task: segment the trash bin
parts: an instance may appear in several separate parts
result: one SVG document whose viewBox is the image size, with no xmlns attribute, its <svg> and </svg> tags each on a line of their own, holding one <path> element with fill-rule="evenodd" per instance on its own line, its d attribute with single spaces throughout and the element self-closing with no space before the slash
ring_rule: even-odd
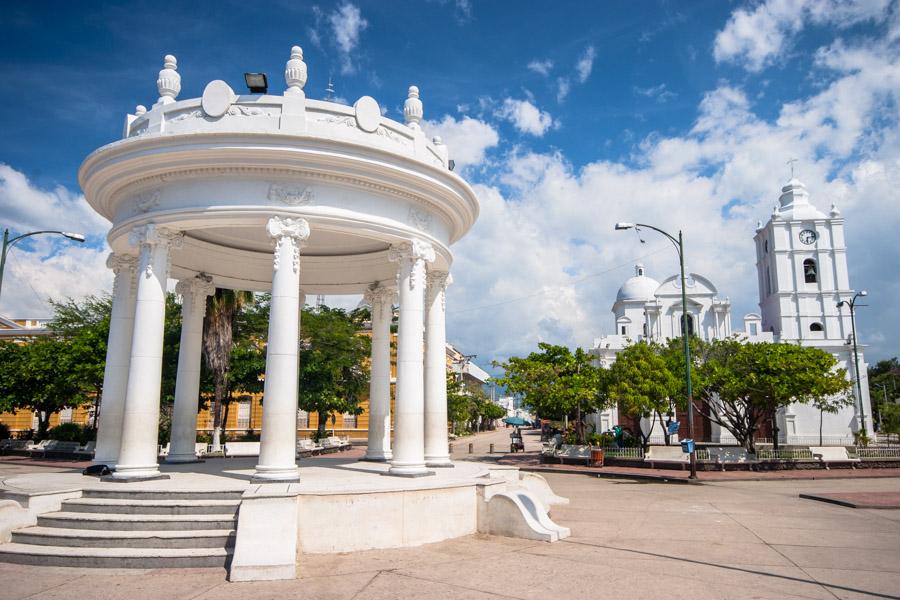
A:
<svg viewBox="0 0 900 600">
<path fill-rule="evenodd" d="M 681 441 L 682 452 L 690 454 L 694 451 L 694 439 L 686 439 Z"/>
<path fill-rule="evenodd" d="M 596 467 L 603 467 L 604 459 L 604 452 L 602 448 L 591 448 L 590 457 L 591 455 L 591 466 Z"/>
</svg>

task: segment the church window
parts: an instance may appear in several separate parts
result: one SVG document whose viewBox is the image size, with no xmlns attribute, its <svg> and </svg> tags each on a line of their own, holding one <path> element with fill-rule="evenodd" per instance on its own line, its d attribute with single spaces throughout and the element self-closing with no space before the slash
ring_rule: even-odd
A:
<svg viewBox="0 0 900 600">
<path fill-rule="evenodd" d="M 824 331 L 824 329 L 821 323 L 815 322 L 810 325 L 810 331 L 815 332 L 820 332 Z"/>
<path fill-rule="evenodd" d="M 768 240 L 764 240 L 764 251 L 767 255 L 768 251 Z"/>
<path fill-rule="evenodd" d="M 622 325 L 620 329 L 621 329 L 621 333 L 622 335 L 626 335 L 627 331 L 627 327 L 624 325 Z"/>
<path fill-rule="evenodd" d="M 806 284 L 807 283 L 817 283 L 817 270 L 816 261 L 813 259 L 807 259 L 803 261 L 803 271 Z"/>
<path fill-rule="evenodd" d="M 749 326 L 750 334 L 754 336 L 758 334 L 757 324 L 755 323 L 750 323 Z"/>
<path fill-rule="evenodd" d="M 695 335 L 694 326 L 694 321 L 692 315 L 688 314 L 686 317 L 688 334 L 692 336 Z M 684 335 L 684 323 L 682 320 L 682 335 Z"/>
<path fill-rule="evenodd" d="M 772 291 L 771 279 L 771 275 L 770 270 L 768 266 L 766 266 L 766 293 L 767 295 L 771 295 Z"/>
<path fill-rule="evenodd" d="M 648 327 L 647 323 L 644 323 L 643 326 L 643 335 L 645 338 L 648 337 Z"/>
</svg>

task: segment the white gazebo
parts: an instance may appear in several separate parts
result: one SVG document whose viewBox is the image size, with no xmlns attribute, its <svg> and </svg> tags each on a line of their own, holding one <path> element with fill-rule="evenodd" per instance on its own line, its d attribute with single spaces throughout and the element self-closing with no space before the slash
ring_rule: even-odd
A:
<svg viewBox="0 0 900 600">
<path fill-rule="evenodd" d="M 224 80 L 208 83 L 201 98 L 178 100 L 181 84 L 175 57 L 167 55 L 157 82 L 159 98 L 149 110 L 140 105 L 126 120 L 122 139 L 94 151 L 81 166 L 79 180 L 90 205 L 111 222 L 109 267 L 115 271 L 114 299 L 95 463 L 114 467 L 113 479 L 129 481 L 162 477 L 156 461 L 165 294 L 169 277 L 183 298 L 183 317 L 169 461 L 194 461 L 202 324 L 206 297 L 218 287 L 271 293 L 261 444 L 255 479 L 290 482 L 298 478 L 296 455 L 299 317 L 305 294 L 365 294 L 372 308 L 373 321 L 368 459 L 390 461 L 390 475 L 427 476 L 430 467 L 449 466 L 446 419 L 444 294 L 453 257 L 449 247 L 469 230 L 478 216 L 478 201 L 469 184 L 453 172 L 447 148 L 438 137 L 429 141 L 420 126 L 424 109 L 416 86 L 409 86 L 402 124 L 385 117 L 375 99 L 364 95 L 352 106 L 306 98 L 307 69 L 300 47 L 294 47 L 286 64 L 284 94 L 236 94 Z M 395 432 L 393 448 L 390 436 L 390 305 L 399 297 Z"/>
</svg>

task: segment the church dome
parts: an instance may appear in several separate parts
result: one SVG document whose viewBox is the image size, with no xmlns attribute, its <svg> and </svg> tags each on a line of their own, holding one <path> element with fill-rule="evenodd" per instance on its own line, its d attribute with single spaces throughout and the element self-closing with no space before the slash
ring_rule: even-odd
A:
<svg viewBox="0 0 900 600">
<path fill-rule="evenodd" d="M 635 266 L 635 275 L 624 282 L 617 294 L 616 302 L 629 301 L 648 301 L 654 299 L 654 294 L 659 286 L 659 282 L 649 277 L 644 274 L 644 267 L 641 263 Z"/>
</svg>

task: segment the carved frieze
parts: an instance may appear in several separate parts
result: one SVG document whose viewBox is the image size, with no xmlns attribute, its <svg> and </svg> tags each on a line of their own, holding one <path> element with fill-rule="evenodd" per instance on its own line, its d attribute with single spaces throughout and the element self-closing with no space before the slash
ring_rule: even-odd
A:
<svg viewBox="0 0 900 600">
<path fill-rule="evenodd" d="M 302 185 L 280 184 L 274 183 L 269 186 L 268 196 L 268 200 L 280 202 L 289 206 L 298 206 L 311 204 L 315 199 L 315 192 L 310 186 Z"/>
</svg>

